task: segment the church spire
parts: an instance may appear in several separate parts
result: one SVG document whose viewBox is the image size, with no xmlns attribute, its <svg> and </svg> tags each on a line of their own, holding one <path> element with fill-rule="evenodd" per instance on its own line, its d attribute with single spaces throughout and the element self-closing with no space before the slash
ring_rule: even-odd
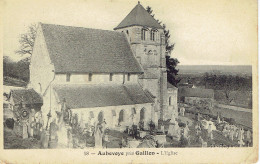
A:
<svg viewBox="0 0 260 164">
<path fill-rule="evenodd" d="M 149 27 L 153 28 L 162 29 L 162 26 L 150 15 L 140 3 L 140 1 L 138 1 L 138 4 L 132 10 L 123 20 L 116 28 L 113 29 L 115 30 L 127 27 L 134 26 L 138 26 Z"/>
</svg>

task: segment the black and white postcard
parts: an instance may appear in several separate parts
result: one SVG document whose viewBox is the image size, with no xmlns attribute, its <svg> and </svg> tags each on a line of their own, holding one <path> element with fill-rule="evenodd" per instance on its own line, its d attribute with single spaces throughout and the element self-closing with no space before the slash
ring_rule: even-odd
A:
<svg viewBox="0 0 260 164">
<path fill-rule="evenodd" d="M 2 51 L 3 67 L 2 94 L 1 127 L 0 162 L 9 163 L 177 163 L 251 163 L 258 161 L 258 57 L 258 16 L 257 0 L 146 0 L 106 0 L 102 1 L 76 0 L 41 1 L 25 0 L 3 0 L 0 4 L 2 11 L 2 35 L 3 47 Z"/>
</svg>

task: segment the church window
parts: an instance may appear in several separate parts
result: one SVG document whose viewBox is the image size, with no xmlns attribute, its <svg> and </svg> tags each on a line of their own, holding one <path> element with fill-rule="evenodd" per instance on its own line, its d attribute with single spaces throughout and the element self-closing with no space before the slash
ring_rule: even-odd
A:
<svg viewBox="0 0 260 164">
<path fill-rule="evenodd" d="M 90 114 L 90 118 L 94 118 L 94 114 L 93 111 L 90 111 L 89 114 Z"/>
<path fill-rule="evenodd" d="M 115 110 L 112 110 L 112 116 L 116 116 L 116 114 Z"/>
<path fill-rule="evenodd" d="M 126 32 L 128 36 L 129 34 L 128 30 L 127 29 Z"/>
<path fill-rule="evenodd" d="M 113 75 L 114 74 L 110 73 L 110 77 L 109 80 L 112 81 L 113 79 Z"/>
<path fill-rule="evenodd" d="M 141 40 L 146 40 L 146 37 L 147 29 L 144 29 L 143 27 L 141 34 Z"/>
<path fill-rule="evenodd" d="M 130 81 L 130 75 L 131 77 L 130 73 L 128 73 L 127 78 L 128 81 Z"/>
<path fill-rule="evenodd" d="M 171 99 L 171 95 L 169 98 L 169 105 L 172 105 Z"/>
<path fill-rule="evenodd" d="M 158 36 L 157 31 L 158 30 L 154 29 L 152 30 L 151 31 L 150 40 L 155 41 L 157 40 L 157 34 Z"/>
<path fill-rule="evenodd" d="M 66 82 L 70 82 L 70 78 L 71 74 L 67 73 L 66 76 Z"/>
<path fill-rule="evenodd" d="M 92 73 L 89 73 L 88 80 L 88 81 L 92 81 Z"/>
<path fill-rule="evenodd" d="M 136 114 L 136 109 L 134 108 L 132 108 L 132 115 Z"/>
<path fill-rule="evenodd" d="M 151 31 L 150 40 L 154 41 L 154 37 L 155 33 L 154 30 Z"/>
<path fill-rule="evenodd" d="M 124 110 L 121 110 L 119 113 L 119 119 L 118 120 L 119 124 L 125 121 L 123 120 L 125 119 L 124 116 Z"/>
</svg>

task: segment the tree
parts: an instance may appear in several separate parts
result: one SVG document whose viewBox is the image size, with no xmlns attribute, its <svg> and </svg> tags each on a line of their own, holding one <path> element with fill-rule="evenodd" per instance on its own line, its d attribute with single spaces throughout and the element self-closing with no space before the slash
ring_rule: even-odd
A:
<svg viewBox="0 0 260 164">
<path fill-rule="evenodd" d="M 165 37 L 166 53 L 166 58 L 167 76 L 167 81 L 176 87 L 177 87 L 177 85 L 180 81 L 181 80 L 177 78 L 178 72 L 179 70 L 175 68 L 179 63 L 179 62 L 177 58 L 171 58 L 170 54 L 174 48 L 175 44 L 171 44 L 170 41 L 170 36 L 171 38 L 170 32 L 166 27 L 166 25 L 164 24 L 162 25 L 164 32 Z M 154 16 L 153 11 L 151 7 L 147 5 L 146 10 L 153 18 Z M 162 22 L 158 20 L 157 21 L 160 25 Z"/>
<path fill-rule="evenodd" d="M 36 35 L 37 25 L 38 24 L 33 24 L 29 26 L 28 31 L 24 34 L 22 34 L 19 40 L 20 46 L 19 50 L 15 51 L 16 54 L 24 55 L 28 54 L 30 56 L 27 58 L 29 61 L 32 54 L 34 44 Z"/>
</svg>

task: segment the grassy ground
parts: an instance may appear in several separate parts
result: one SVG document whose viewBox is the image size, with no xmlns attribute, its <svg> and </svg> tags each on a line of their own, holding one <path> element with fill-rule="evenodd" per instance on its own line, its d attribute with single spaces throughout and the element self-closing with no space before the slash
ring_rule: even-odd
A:
<svg viewBox="0 0 260 164">
<path fill-rule="evenodd" d="M 212 111 L 214 115 L 217 115 L 217 112 L 221 112 L 222 114 L 222 116 L 229 118 L 234 118 L 237 124 L 240 124 L 250 128 L 252 128 L 252 113 L 248 112 L 235 111 L 233 110 L 218 108 L 214 108 Z"/>
<path fill-rule="evenodd" d="M 13 78 L 6 76 L 5 75 L 3 82 L 3 84 L 9 86 L 24 87 L 28 84 L 27 83 L 19 79 Z"/>
<path fill-rule="evenodd" d="M 202 111 L 202 113 L 206 114 L 210 114 L 215 116 L 216 118 L 219 112 L 221 112 L 221 115 L 226 118 L 233 118 L 235 120 L 236 124 L 241 125 L 244 127 L 251 129 L 252 129 L 252 113 L 250 112 L 237 111 L 229 109 L 219 108 L 220 107 L 214 107 L 211 111 L 212 113 L 207 112 L 209 111 Z M 194 109 L 190 108 L 187 108 L 193 111 L 197 112 L 199 112 Z"/>
<path fill-rule="evenodd" d="M 4 149 L 38 149 L 40 148 L 40 144 L 39 140 L 32 138 L 24 139 L 23 140 L 21 136 L 16 135 L 14 131 L 5 127 L 4 128 Z"/>
</svg>

